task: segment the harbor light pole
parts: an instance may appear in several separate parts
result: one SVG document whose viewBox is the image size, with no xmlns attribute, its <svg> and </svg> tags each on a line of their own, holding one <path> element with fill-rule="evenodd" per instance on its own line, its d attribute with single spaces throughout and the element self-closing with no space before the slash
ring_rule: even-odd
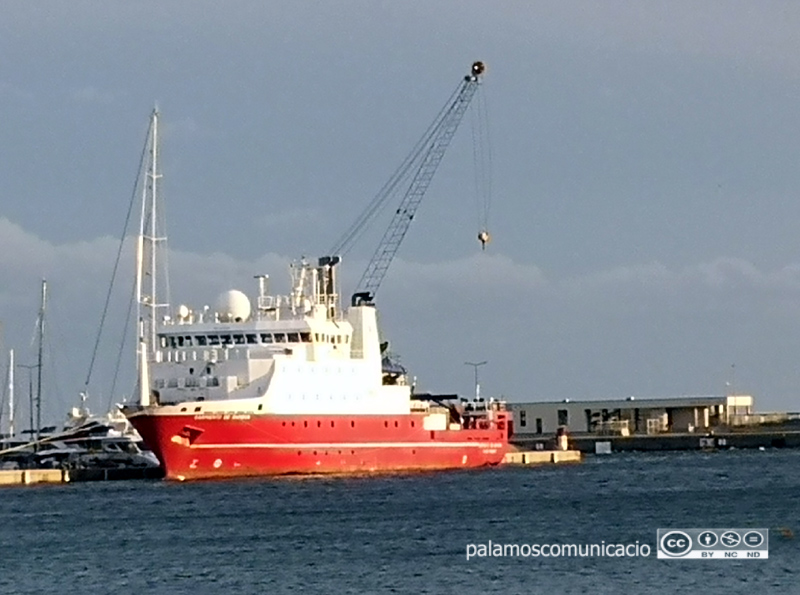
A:
<svg viewBox="0 0 800 595">
<path fill-rule="evenodd" d="M 474 374 L 475 396 L 477 401 L 480 397 L 479 371 L 478 373 L 479 367 L 480 367 L 488 363 L 487 361 L 482 361 L 480 362 L 464 362 L 464 365 L 472 366 L 474 369 Z"/>
</svg>

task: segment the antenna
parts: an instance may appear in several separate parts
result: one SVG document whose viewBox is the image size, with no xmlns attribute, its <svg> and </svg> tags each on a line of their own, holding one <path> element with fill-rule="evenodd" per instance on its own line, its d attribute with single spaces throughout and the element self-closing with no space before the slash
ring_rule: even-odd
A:
<svg viewBox="0 0 800 595">
<path fill-rule="evenodd" d="M 478 371 L 479 367 L 487 364 L 487 361 L 476 362 L 464 362 L 465 365 L 472 366 L 474 370 L 475 399 L 479 401 L 480 395 L 480 388 Z"/>
</svg>

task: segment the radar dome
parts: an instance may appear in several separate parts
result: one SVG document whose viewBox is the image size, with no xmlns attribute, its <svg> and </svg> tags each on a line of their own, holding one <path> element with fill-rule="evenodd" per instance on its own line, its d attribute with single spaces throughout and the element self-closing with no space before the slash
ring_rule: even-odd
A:
<svg viewBox="0 0 800 595">
<path fill-rule="evenodd" d="M 220 321 L 225 322 L 240 322 L 248 319 L 251 312 L 251 305 L 247 296 L 239 290 L 230 290 L 223 293 L 217 298 L 216 311 Z"/>
</svg>

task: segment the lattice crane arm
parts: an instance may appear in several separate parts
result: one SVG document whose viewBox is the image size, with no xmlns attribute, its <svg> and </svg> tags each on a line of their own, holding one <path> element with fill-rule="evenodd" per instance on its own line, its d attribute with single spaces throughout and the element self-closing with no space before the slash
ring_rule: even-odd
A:
<svg viewBox="0 0 800 595">
<path fill-rule="evenodd" d="M 455 91 L 411 153 L 340 243 L 345 244 L 355 237 L 367 220 L 371 218 L 387 198 L 404 186 L 403 182 L 410 177 L 410 181 L 399 205 L 393 215 L 392 219 L 359 282 L 357 292 L 353 294 L 352 303 L 371 302 L 380 286 L 390 265 L 398 250 L 439 165 L 480 83 L 485 67 L 482 62 L 475 62 Z"/>
</svg>

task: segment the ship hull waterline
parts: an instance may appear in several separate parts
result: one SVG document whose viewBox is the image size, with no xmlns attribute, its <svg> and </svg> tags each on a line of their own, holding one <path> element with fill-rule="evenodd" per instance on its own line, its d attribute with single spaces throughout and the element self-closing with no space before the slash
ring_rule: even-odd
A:
<svg viewBox="0 0 800 595">
<path fill-rule="evenodd" d="M 162 463 L 168 480 L 185 480 L 294 474 L 355 474 L 453 469 L 499 465 L 508 449 L 506 431 L 497 428 L 475 429 L 424 429 L 423 415 L 316 415 L 290 416 L 241 414 L 191 415 L 173 415 L 141 411 L 128 416 L 131 422 Z"/>
</svg>

